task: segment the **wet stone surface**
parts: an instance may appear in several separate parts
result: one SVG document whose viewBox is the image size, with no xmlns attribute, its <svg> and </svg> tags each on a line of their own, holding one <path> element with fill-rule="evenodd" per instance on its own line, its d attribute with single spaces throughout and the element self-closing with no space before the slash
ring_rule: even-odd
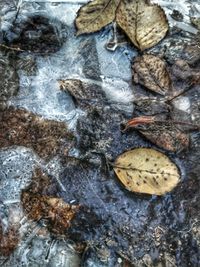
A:
<svg viewBox="0 0 200 267">
<path fill-rule="evenodd" d="M 0 198 L 0 265 L 4 267 L 40 266 L 107 267 L 143 266 L 162 267 L 198 267 L 200 260 L 199 244 L 200 244 L 199 224 L 200 196 L 199 162 L 200 154 L 200 136 L 198 131 L 191 131 L 189 147 L 177 153 L 168 152 L 159 148 L 135 130 L 123 133 L 120 125 L 133 117 L 141 115 L 154 115 L 159 113 L 174 120 L 185 120 L 198 125 L 200 121 L 199 102 L 199 45 L 197 35 L 173 28 L 162 42 L 147 52 L 165 58 L 176 93 L 192 84 L 192 89 L 177 98 L 170 103 L 166 103 L 163 97 L 158 98 L 140 85 L 133 83 L 131 69 L 132 57 L 138 53 L 130 44 L 121 45 L 114 51 L 107 51 L 106 46 L 112 34 L 112 26 L 92 35 L 75 37 L 74 19 L 80 5 L 63 3 L 33 3 L 9 1 L 0 1 L 1 13 L 1 44 L 8 47 L 1 47 L 0 64 L 0 74 L 3 81 L 0 86 L 0 188 L 2 192 Z M 173 191 L 161 197 L 142 195 L 128 192 L 118 180 L 113 171 L 112 164 L 118 155 L 134 147 L 151 147 L 160 150 L 170 157 L 179 168 L 181 173 L 181 181 Z M 180 14 L 169 11 L 179 23 L 185 22 L 185 14 L 181 14 L 185 7 L 185 2 L 180 7 Z M 80 208 L 70 214 L 72 206 Z M 25 51 L 18 51 L 10 48 L 19 48 Z"/>
<path fill-rule="evenodd" d="M 50 19 L 41 15 L 34 15 L 25 19 L 24 21 L 20 20 L 21 21 L 16 20 L 12 29 L 12 35 L 10 31 L 8 35 L 6 31 L 3 34 L 5 43 L 10 46 L 29 52 L 44 54 L 54 53 L 60 49 L 62 45 L 67 39 L 67 27 L 63 24 L 58 21 L 56 23 L 55 19 L 51 21 Z"/>
</svg>

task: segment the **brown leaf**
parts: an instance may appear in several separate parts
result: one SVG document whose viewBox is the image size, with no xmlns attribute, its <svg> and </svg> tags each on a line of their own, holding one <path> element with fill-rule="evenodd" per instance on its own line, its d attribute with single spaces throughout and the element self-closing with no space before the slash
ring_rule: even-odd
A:
<svg viewBox="0 0 200 267">
<path fill-rule="evenodd" d="M 117 10 L 116 17 L 116 21 L 119 26 L 123 29 L 130 39 L 134 45 L 142 51 L 155 45 L 164 38 L 168 30 L 168 23 L 164 12 L 160 6 L 156 5 L 152 5 L 148 4 L 146 0 L 137 0 L 133 1 L 127 0 L 122 0 Z"/>
<path fill-rule="evenodd" d="M 137 57 L 134 62 L 132 67 L 133 73 L 133 78 L 135 83 L 139 83 L 147 88 L 152 91 L 158 93 L 162 95 L 164 95 L 168 94 L 171 88 L 171 79 L 167 70 L 165 62 L 158 57 L 153 55 L 149 55 L 147 54 L 140 57 Z"/>
<path fill-rule="evenodd" d="M 115 13 L 120 1 L 121 0 L 95 0 L 93 1 L 92 1 L 80 8 L 75 22 L 78 32 L 77 30 L 77 35 L 79 35 L 85 33 L 90 33 L 98 31 L 105 26 L 112 22 L 115 18 Z"/>
<path fill-rule="evenodd" d="M 147 148 L 137 148 L 132 150 L 131 150 L 124 153 L 117 158 L 114 164 L 114 170 L 120 180 L 125 186 L 129 190 L 134 192 L 150 194 L 158 195 L 162 195 L 170 191 L 177 185 L 180 180 L 180 175 L 179 171 L 177 167 L 167 156 L 160 152 L 156 150 Z"/>
<path fill-rule="evenodd" d="M 98 104 L 95 102 L 102 102 L 106 101 L 106 96 L 101 87 L 97 85 L 93 84 L 90 84 L 77 79 L 67 79 L 65 80 L 60 80 L 59 83 L 61 90 L 62 90 L 69 93 L 75 100 L 77 103 L 79 108 L 84 108 L 84 105 L 87 105 L 89 102 L 89 105 L 95 104 L 94 105 Z"/>
<path fill-rule="evenodd" d="M 72 138 L 72 134 L 69 133 L 65 124 L 61 122 L 57 122 L 52 120 L 46 120 L 41 117 L 29 112 L 22 109 L 14 109 L 12 107 L 0 113 L 0 122 L 1 120 L 0 129 L 0 148 L 16 145 L 28 147 L 33 149 L 40 157 L 44 158 L 48 158 L 57 155 L 61 149 L 62 146 L 67 142 L 71 142 Z"/>
<path fill-rule="evenodd" d="M 29 219 L 31 219 L 37 221 L 41 219 L 46 219 L 48 223 L 48 228 L 53 232 L 59 234 L 63 234 L 66 230 L 66 229 L 70 227 L 71 223 L 71 222 L 79 208 L 79 206 L 71 205 L 65 203 L 62 199 L 58 198 L 41 195 L 32 193 L 33 192 L 24 191 L 21 198 L 23 207 Z"/>
<path fill-rule="evenodd" d="M 126 125 L 125 130 L 129 128 L 133 128 L 137 130 L 149 140 L 153 143 L 160 147 L 173 152 L 180 151 L 187 148 L 189 145 L 189 135 L 185 133 L 184 133 L 177 127 L 173 121 L 160 121 L 154 116 L 142 116 L 133 119 L 129 121 Z"/>
<path fill-rule="evenodd" d="M 41 169 L 37 167 L 34 171 L 31 184 L 24 190 L 22 192 L 21 196 L 21 200 L 22 206 L 28 218 L 35 221 L 39 221 L 41 219 L 46 219 L 48 229 L 53 232 L 57 234 L 63 234 L 70 226 L 71 222 L 74 217 L 80 206 L 78 205 L 71 205 L 65 202 L 60 198 L 54 197 L 58 191 L 58 184 L 56 183 L 56 179 L 51 179 L 53 178 Z"/>
</svg>

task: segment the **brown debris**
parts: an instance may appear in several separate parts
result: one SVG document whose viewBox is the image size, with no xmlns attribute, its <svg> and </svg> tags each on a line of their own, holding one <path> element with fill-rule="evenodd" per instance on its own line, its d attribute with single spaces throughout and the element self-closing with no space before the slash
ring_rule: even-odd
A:
<svg viewBox="0 0 200 267">
<path fill-rule="evenodd" d="M 5 232 L 4 233 L 1 223 L 0 226 L 0 255 L 7 256 L 9 256 L 14 250 L 17 246 L 19 241 L 19 237 L 18 232 L 13 228 L 15 227 L 10 228 Z"/>
<path fill-rule="evenodd" d="M 58 185 L 56 181 L 57 180 L 54 180 L 47 174 L 41 169 L 38 167 L 36 168 L 35 169 L 33 173 L 32 180 L 32 182 L 31 183 L 25 191 L 31 192 L 33 194 L 47 195 L 48 194 L 55 195 L 58 190 Z"/>
<path fill-rule="evenodd" d="M 47 159 L 56 155 L 60 152 L 64 154 L 68 151 L 61 151 L 64 146 L 68 149 L 73 137 L 69 132 L 63 122 L 55 122 L 57 121 L 43 119 L 43 118 L 28 111 L 21 109 L 14 109 L 12 107 L 0 113 L 0 148 L 7 147 L 15 145 L 28 147 L 33 149 L 40 157 Z"/>
</svg>

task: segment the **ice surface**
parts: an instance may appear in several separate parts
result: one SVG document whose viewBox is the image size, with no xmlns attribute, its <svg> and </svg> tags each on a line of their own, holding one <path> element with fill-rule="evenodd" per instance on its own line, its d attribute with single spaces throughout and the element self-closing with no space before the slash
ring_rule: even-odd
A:
<svg viewBox="0 0 200 267">
<path fill-rule="evenodd" d="M 153 3 L 156 3 L 160 5 L 164 8 L 166 14 L 171 27 L 174 26 L 185 31 L 195 34 L 197 33 L 197 29 L 195 27 L 191 26 L 190 17 L 191 13 L 194 9 L 199 8 L 200 5 L 198 0 L 190 1 L 184 1 L 168 0 L 167 1 L 161 0 L 152 0 Z M 181 22 L 175 21 L 170 15 L 172 14 L 173 10 L 179 11 L 183 16 L 183 21 Z"/>
<path fill-rule="evenodd" d="M 0 174 L 0 180 L 1 190 L 0 201 L 7 203 L 19 202 L 20 198 L 21 190 L 25 188 L 30 183 L 32 175 L 32 171 L 39 160 L 31 151 L 25 148 L 21 147 L 12 148 L 5 150 L 0 151 L 0 167 L 1 165 Z"/>
</svg>

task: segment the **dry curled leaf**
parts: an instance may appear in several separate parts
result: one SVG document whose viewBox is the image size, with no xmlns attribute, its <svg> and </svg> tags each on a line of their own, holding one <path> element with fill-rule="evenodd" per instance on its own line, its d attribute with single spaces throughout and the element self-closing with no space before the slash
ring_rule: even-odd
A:
<svg viewBox="0 0 200 267">
<path fill-rule="evenodd" d="M 147 88 L 152 91 L 158 93 L 162 95 L 166 95 L 170 91 L 171 87 L 171 79 L 167 70 L 165 62 L 158 57 L 157 56 L 145 54 L 145 55 L 136 58 L 132 66 L 133 74 L 133 78 L 135 83 L 139 83 Z"/>
<path fill-rule="evenodd" d="M 142 117 L 138 117 L 131 119 L 133 120 L 128 121 L 125 127 L 125 130 L 129 128 L 133 128 L 137 130 L 149 140 L 153 143 L 160 147 L 173 152 L 181 151 L 182 150 L 188 148 L 189 144 L 189 135 L 183 132 L 177 127 L 176 122 L 165 120 L 164 121 L 160 120 L 155 116 L 140 116 Z"/>
<path fill-rule="evenodd" d="M 92 1 L 80 8 L 75 22 L 78 32 L 77 30 L 77 35 L 79 35 L 85 33 L 90 33 L 98 31 L 105 26 L 112 22 L 115 18 L 115 13 L 120 1 L 121 0 L 95 0 L 93 1 Z"/>
<path fill-rule="evenodd" d="M 157 195 L 162 195 L 170 191 L 177 185 L 180 180 L 180 175 L 179 170 L 175 164 L 165 155 L 157 150 L 146 148 L 137 148 L 124 153 L 117 158 L 114 165 L 114 170 L 120 180 L 125 186 L 129 190 L 134 192 L 150 194 Z"/>
<path fill-rule="evenodd" d="M 150 5 L 147 1 L 143 0 L 137 0 L 133 1 L 127 0 L 122 0 L 117 10 L 116 17 L 116 21 L 119 26 L 123 29 L 134 45 L 142 51 L 155 45 L 164 38 L 168 30 L 168 23 L 164 12 L 160 6 L 156 5 Z"/>
</svg>

